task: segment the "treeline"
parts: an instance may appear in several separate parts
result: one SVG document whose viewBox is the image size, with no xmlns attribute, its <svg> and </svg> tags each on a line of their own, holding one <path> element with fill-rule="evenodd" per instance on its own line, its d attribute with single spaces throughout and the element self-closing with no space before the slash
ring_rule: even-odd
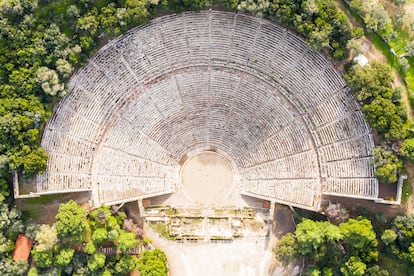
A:
<svg viewBox="0 0 414 276">
<path fill-rule="evenodd" d="M 366 120 L 384 143 L 374 148 L 374 160 L 377 166 L 375 173 L 377 178 L 384 183 L 393 183 L 397 181 L 399 173 L 402 167 L 402 163 L 396 154 L 411 157 L 411 153 L 407 152 L 404 148 L 398 149 L 392 145 L 399 145 L 413 132 L 406 126 L 407 120 L 407 112 L 401 98 L 401 89 L 392 87 L 393 79 L 391 72 L 391 67 L 386 64 L 374 63 L 369 66 L 362 67 L 357 64 L 350 67 L 345 75 L 345 79 L 353 92 L 356 99 L 363 104 L 362 110 Z"/>
<path fill-rule="evenodd" d="M 285 263 L 287 263 L 295 258 L 305 258 L 309 264 L 307 268 L 309 275 L 338 275 L 338 274 L 355 276 L 367 274 L 370 275 L 369 271 L 378 269 L 376 264 L 378 260 L 378 242 L 371 221 L 365 218 L 359 217 L 355 219 L 350 219 L 337 225 L 331 223 L 327 221 L 315 221 L 308 219 L 304 219 L 301 223 L 297 224 L 296 231 L 283 236 L 278 242 L 274 250 L 278 259 Z"/>
<path fill-rule="evenodd" d="M 384 250 L 385 252 L 397 257 L 401 260 L 410 263 L 413 268 L 414 261 L 414 215 L 410 214 L 412 215 L 397 216 L 393 221 L 389 229 L 384 230 L 381 236 L 381 240 L 384 245 Z M 412 270 L 411 273 L 414 273 Z"/>
<path fill-rule="evenodd" d="M 410 276 L 414 271 L 414 215 L 398 216 L 389 222 L 386 218 L 377 214 L 375 228 L 369 219 L 363 217 L 349 218 L 346 210 L 337 205 L 330 205 L 331 210 L 327 210 L 329 221 L 316 221 L 306 218 L 297 224 L 295 232 L 284 235 L 277 243 L 274 250 L 277 259 L 285 265 L 296 259 L 303 259 L 305 264 L 304 275 L 348 275 L 357 276 L 361 275 L 384 276 L 392 275 L 393 269 L 381 262 L 381 254 L 387 254 L 393 256 L 393 261 L 399 260 L 404 264 L 394 270 L 402 269 L 408 271 L 399 271 L 402 275 L 406 273 Z"/>
<path fill-rule="evenodd" d="M 374 161 L 376 165 L 376 177 L 383 183 L 395 183 L 403 166 L 402 160 L 414 160 L 414 130 L 407 119 L 407 112 L 401 96 L 402 90 L 400 87 L 393 88 L 393 80 L 391 68 L 388 64 L 373 63 L 371 65 L 362 67 L 357 64 L 350 66 L 345 75 L 345 79 L 349 85 L 356 99 L 363 104 L 362 110 L 366 120 L 374 130 L 378 138 L 380 144 L 374 148 Z"/>
<path fill-rule="evenodd" d="M 112 212 L 109 207 L 101 207 L 88 213 L 73 200 L 61 205 L 56 216 L 56 223 L 51 226 L 46 224 L 27 223 L 22 220 L 20 211 L 15 208 L 10 208 L 4 203 L 0 203 L 0 214 L 1 218 L 0 227 L 0 275 L 23 275 L 27 273 L 31 276 L 40 275 L 125 275 L 134 270 L 140 271 L 142 275 L 167 275 L 168 271 L 166 264 L 167 260 L 165 254 L 159 250 L 144 250 L 139 257 L 128 253 L 131 248 L 140 248 L 144 249 L 149 241 L 142 239 L 142 229 L 129 220 L 123 212 Z M 32 266 L 28 272 L 29 264 L 25 261 L 12 261 L 12 253 L 15 248 L 14 243 L 18 234 L 24 234 L 34 241 L 34 245 L 31 251 Z M 106 255 L 97 249 L 101 247 L 111 248 L 113 252 Z"/>
<path fill-rule="evenodd" d="M 359 0 L 344 0 L 351 11 L 364 25 L 368 35 L 372 41 L 383 53 L 387 58 L 389 63 L 397 70 L 399 74 L 406 84 L 411 96 L 411 105 L 413 105 L 414 73 L 414 36 L 412 31 L 414 26 L 414 18 L 408 9 L 406 12 L 405 6 L 410 1 L 404 0 L 367 0 L 363 1 Z"/>
<path fill-rule="evenodd" d="M 317 50 L 327 47 L 331 50 L 331 54 L 334 59 L 339 60 L 346 58 L 348 53 L 346 46 L 349 40 L 360 35 L 361 29 L 354 29 L 346 15 L 338 7 L 336 1 L 332 0 L 275 0 L 271 1 L 267 0 L 245 0 L 241 1 L 233 0 L 228 1 L 224 1 L 226 6 L 234 10 L 245 11 L 263 17 L 270 19 L 278 23 L 286 26 L 301 34 L 305 37 L 308 44 L 312 49 Z"/>
<path fill-rule="evenodd" d="M 0 4 L 0 70 L 0 168 L 21 170 L 26 177 L 38 173 L 42 173 L 46 168 L 47 153 L 39 145 L 41 128 L 48 119 L 52 112 L 52 108 L 58 99 L 66 93 L 66 82 L 75 68 L 80 66 L 87 61 L 97 48 L 109 38 L 117 35 L 132 27 L 146 22 L 150 16 L 150 12 L 154 5 L 144 0 L 108 1 L 104 0 L 92 1 L 85 0 L 69 1 L 4 0 Z"/>
</svg>

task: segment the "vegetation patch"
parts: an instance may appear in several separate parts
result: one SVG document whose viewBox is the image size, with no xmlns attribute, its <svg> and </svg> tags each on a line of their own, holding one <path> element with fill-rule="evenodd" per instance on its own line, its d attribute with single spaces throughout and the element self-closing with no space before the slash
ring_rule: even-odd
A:
<svg viewBox="0 0 414 276">
<path fill-rule="evenodd" d="M 174 240 L 176 238 L 171 236 L 170 236 L 169 232 L 168 227 L 164 222 L 149 222 L 149 225 L 158 233 L 163 237 L 170 240 Z"/>
</svg>

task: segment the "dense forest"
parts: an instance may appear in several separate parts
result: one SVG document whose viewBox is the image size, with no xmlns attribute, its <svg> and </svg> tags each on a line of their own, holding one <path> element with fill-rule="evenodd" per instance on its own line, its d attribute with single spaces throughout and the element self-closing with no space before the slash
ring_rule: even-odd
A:
<svg viewBox="0 0 414 276">
<path fill-rule="evenodd" d="M 73 202 L 62 205 L 53 226 L 31 224 L 12 203 L 10 173 L 16 169 L 24 179 L 45 171 L 48 155 L 40 145 L 42 129 L 53 112 L 53 107 L 67 92 L 67 81 L 75 70 L 85 64 L 94 53 L 110 39 L 137 25 L 144 24 L 161 13 L 178 12 L 203 9 L 218 6 L 233 11 L 245 12 L 270 19 L 303 35 L 311 48 L 329 53 L 333 60 L 340 61 L 359 52 L 359 44 L 363 36 L 377 35 L 385 44 L 394 48 L 398 55 L 388 64 L 375 63 L 368 67 L 350 64 L 346 69 L 345 78 L 358 101 L 363 105 L 362 109 L 376 136 L 375 160 L 377 168 L 376 175 L 382 183 L 395 183 L 404 168 L 403 164 L 414 160 L 414 132 L 401 96 L 404 91 L 393 85 L 392 69 L 396 68 L 406 81 L 408 89 L 412 86 L 413 72 L 414 41 L 400 40 L 407 24 L 404 14 L 394 20 L 381 4 L 372 9 L 363 1 L 354 0 L 346 2 L 353 13 L 360 18 L 364 28 L 355 28 L 335 0 L 244 0 L 117 0 L 0 0 L 0 213 L 2 217 L 0 223 L 0 270 L 2 275 L 23 275 L 28 269 L 28 264 L 10 260 L 18 233 L 24 233 L 36 241 L 32 253 L 36 266 L 30 270 L 29 275 L 41 275 L 53 273 L 80 274 L 122 274 L 137 268 L 144 276 L 160 269 L 159 276 L 167 272 L 165 255 L 159 251 L 149 251 L 139 259 L 125 253 L 126 250 L 144 242 L 128 224 L 124 213 L 114 214 L 106 208 L 100 208 L 88 214 Z M 282 238 L 276 251 L 279 259 L 286 262 L 299 257 L 309 260 L 309 270 L 312 275 L 339 273 L 346 275 L 389 275 L 377 266 L 379 250 L 407 262 L 414 262 L 414 225 L 412 216 L 401 216 L 375 230 L 369 220 L 363 217 L 343 221 L 339 224 L 302 220 L 295 233 Z M 96 249 L 103 244 L 119 248 L 120 252 L 108 258 Z M 394 5 L 404 5 L 404 0 L 393 0 Z M 67 214 L 75 223 L 67 221 Z M 75 247 L 86 244 L 82 250 Z M 324 226 L 327 231 L 317 231 Z M 354 232 L 353 227 L 361 232 Z"/>
</svg>

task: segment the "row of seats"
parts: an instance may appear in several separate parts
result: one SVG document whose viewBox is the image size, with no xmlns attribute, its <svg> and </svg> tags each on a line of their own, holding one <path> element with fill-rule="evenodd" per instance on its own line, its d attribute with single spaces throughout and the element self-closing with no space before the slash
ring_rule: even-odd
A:
<svg viewBox="0 0 414 276">
<path fill-rule="evenodd" d="M 318 177 L 318 170 L 317 157 L 315 153 L 311 151 L 307 151 L 299 154 L 283 157 L 275 160 L 268 161 L 262 164 L 258 164 L 248 168 L 241 169 L 241 172 L 245 180 L 271 179 L 298 178 L 314 178 Z"/>
<path fill-rule="evenodd" d="M 270 180 L 261 180 L 249 181 L 243 182 L 243 190 L 248 193 L 262 197 L 265 197 L 269 199 L 276 199 L 280 202 L 290 205 L 314 206 L 315 202 L 315 197 L 318 191 L 318 185 L 315 179 L 292 179 L 288 180 L 280 179 L 272 179 Z"/>
<path fill-rule="evenodd" d="M 322 192 L 326 194 L 341 196 L 346 196 L 358 198 L 364 198 L 371 199 L 377 197 L 379 193 L 378 184 L 378 180 L 375 178 L 329 178 L 324 181 L 322 188 Z"/>
<path fill-rule="evenodd" d="M 215 11 L 202 11 L 198 14 L 192 12 L 158 18 L 146 25 L 131 30 L 123 36 L 110 42 L 99 51 L 85 67 L 76 72 L 69 83 L 70 93 L 62 100 L 45 129 L 42 144 L 50 155 L 48 172 L 38 178 L 38 192 L 78 189 L 92 189 L 98 204 L 170 191 L 178 184 L 179 162 L 187 153 L 202 148 L 214 147 L 224 152 L 236 162 L 243 182 L 241 191 L 304 206 L 315 207 L 321 188 L 323 193 L 337 193 L 339 184 L 344 178 L 344 194 L 359 196 L 362 185 L 365 197 L 376 197 L 377 181 L 365 182 L 373 176 L 372 153 L 373 141 L 358 104 L 352 96 L 343 79 L 320 53 L 310 50 L 302 38 L 281 27 L 262 19 L 240 14 Z M 363 185 L 373 185 L 372 190 Z"/>
</svg>

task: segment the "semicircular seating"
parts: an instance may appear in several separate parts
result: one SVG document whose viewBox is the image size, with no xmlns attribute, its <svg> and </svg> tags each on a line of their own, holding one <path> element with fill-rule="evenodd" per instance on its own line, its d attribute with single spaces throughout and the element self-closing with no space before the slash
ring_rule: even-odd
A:
<svg viewBox="0 0 414 276">
<path fill-rule="evenodd" d="M 135 28 L 105 46 L 81 69 L 70 80 L 70 92 L 60 103 L 44 131 L 42 145 L 50 155 L 47 172 L 37 177 L 37 193 L 64 192 L 90 189 L 94 206 L 115 203 L 174 192 L 179 183 L 180 160 L 188 153 L 202 149 L 214 148 L 234 160 L 240 193 L 304 208 L 318 209 L 323 194 L 372 199 L 378 198 L 378 183 L 374 176 L 372 161 L 373 141 L 358 104 L 352 96 L 343 79 L 320 53 L 310 50 L 301 37 L 266 20 L 245 15 L 218 11 L 204 11 L 197 13 L 191 12 L 157 18 L 146 25 Z"/>
</svg>

